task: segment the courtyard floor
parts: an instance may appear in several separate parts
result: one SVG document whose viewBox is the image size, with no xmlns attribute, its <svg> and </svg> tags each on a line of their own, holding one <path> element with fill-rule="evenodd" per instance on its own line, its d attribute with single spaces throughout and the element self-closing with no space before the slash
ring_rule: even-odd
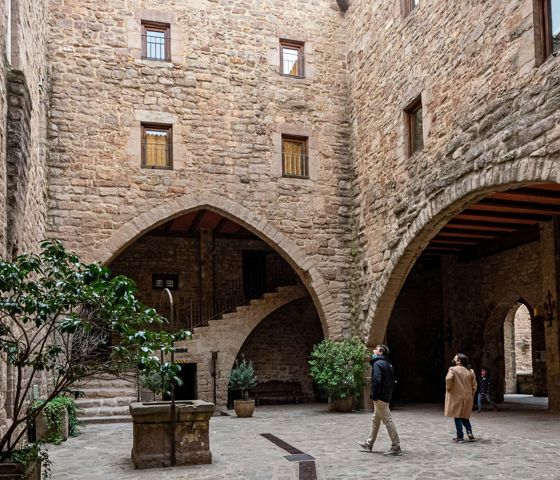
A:
<svg viewBox="0 0 560 480">
<path fill-rule="evenodd" d="M 373 453 L 361 452 L 355 441 L 364 441 L 369 431 L 371 413 L 357 412 L 346 414 L 328 413 L 325 404 L 265 406 L 257 407 L 254 417 L 240 420 L 234 416 L 214 416 L 210 423 L 210 443 L 214 462 L 210 465 L 144 470 L 134 470 L 130 458 L 132 442 L 132 424 L 89 425 L 82 428 L 82 434 L 58 446 L 49 447 L 54 480 L 162 479 L 235 480 L 389 479 L 401 480 L 464 479 L 560 479 L 560 416 L 545 412 L 543 400 L 513 395 L 496 413 L 485 411 L 479 414 L 473 412 L 471 419 L 477 442 L 456 444 L 451 441 L 454 434 L 453 421 L 443 416 L 442 405 L 403 405 L 393 409 L 393 416 L 400 436 L 403 455 L 399 457 L 385 457 L 381 454 L 389 447 L 389 439 L 383 425 Z M 270 433 L 315 459 L 316 478 L 310 463 L 286 460 L 289 453 L 263 437 L 261 433 Z"/>
</svg>

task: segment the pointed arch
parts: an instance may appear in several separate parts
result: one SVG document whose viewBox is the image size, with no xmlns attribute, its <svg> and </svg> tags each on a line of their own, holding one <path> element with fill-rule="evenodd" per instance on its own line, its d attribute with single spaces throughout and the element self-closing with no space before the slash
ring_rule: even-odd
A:
<svg viewBox="0 0 560 480">
<path fill-rule="evenodd" d="M 318 270 L 317 262 L 308 255 L 287 236 L 275 227 L 272 223 L 255 212 L 232 200 L 220 195 L 209 192 L 197 192 L 187 194 L 158 206 L 136 217 L 119 228 L 100 247 L 94 247 L 91 252 L 85 254 L 92 260 L 96 260 L 108 264 L 141 236 L 155 227 L 172 219 L 194 210 L 205 209 L 215 212 L 239 224 L 254 234 L 265 242 L 285 259 L 295 271 L 307 289 L 314 303 L 320 317 L 325 337 L 333 334 L 334 326 L 338 324 L 336 306 L 324 280 Z"/>
<path fill-rule="evenodd" d="M 558 183 L 560 179 L 560 163 L 550 158 L 525 158 L 505 164 L 498 164 L 483 170 L 471 172 L 427 200 L 426 205 L 413 221 L 394 249 L 383 273 L 372 288 L 368 296 L 370 300 L 367 316 L 364 323 L 364 338 L 370 346 L 383 340 L 391 313 L 397 297 L 410 271 L 432 237 L 450 220 L 471 204 L 478 201 L 491 193 L 519 187 L 529 184 L 551 182 Z"/>
</svg>

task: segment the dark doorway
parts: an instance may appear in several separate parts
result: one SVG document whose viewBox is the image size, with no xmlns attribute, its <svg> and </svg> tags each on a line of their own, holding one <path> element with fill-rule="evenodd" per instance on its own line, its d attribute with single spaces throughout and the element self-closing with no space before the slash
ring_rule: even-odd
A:
<svg viewBox="0 0 560 480">
<path fill-rule="evenodd" d="M 177 400 L 193 400 L 197 398 L 197 363 L 187 363 L 185 364 L 181 364 L 181 369 L 179 375 L 183 383 L 182 385 L 176 388 L 175 396 Z"/>
<path fill-rule="evenodd" d="M 266 290 L 267 271 L 266 264 L 266 259 L 268 252 L 255 250 L 245 250 L 243 253 L 243 284 L 245 300 L 248 300 L 260 297 Z"/>
</svg>

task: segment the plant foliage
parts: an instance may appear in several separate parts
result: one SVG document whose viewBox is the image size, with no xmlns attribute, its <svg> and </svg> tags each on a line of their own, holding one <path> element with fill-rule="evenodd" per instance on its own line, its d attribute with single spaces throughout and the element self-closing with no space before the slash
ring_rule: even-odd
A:
<svg viewBox="0 0 560 480">
<path fill-rule="evenodd" d="M 33 409 L 38 409 L 42 407 L 43 412 L 45 416 L 48 432 L 47 438 L 43 439 L 44 442 L 58 444 L 62 443 L 64 426 L 62 422 L 64 418 L 64 410 L 68 410 L 68 424 L 70 436 L 78 436 L 79 421 L 77 417 L 77 403 L 70 397 L 64 396 L 60 396 L 52 399 L 49 403 L 45 404 L 45 400 L 37 400 L 32 406 Z"/>
<path fill-rule="evenodd" d="M 256 378 L 252 362 L 248 362 L 243 358 L 241 362 L 236 359 L 234 368 L 231 369 L 229 379 L 229 387 L 233 389 L 237 389 L 241 390 L 244 399 L 248 399 L 248 390 L 256 385 Z"/>
<path fill-rule="evenodd" d="M 25 433 L 27 423 L 32 420 L 55 398 L 83 379 L 94 377 L 104 373 L 117 374 L 136 366 L 147 372 L 154 372 L 171 379 L 177 376 L 179 366 L 167 361 L 160 361 L 160 352 L 170 354 L 174 347 L 174 342 L 188 339 L 191 333 L 182 331 L 171 334 L 160 329 L 165 320 L 152 309 L 143 305 L 135 297 L 136 289 L 134 283 L 125 276 L 112 277 L 108 269 L 96 263 L 83 264 L 75 254 L 67 253 L 59 241 L 42 241 L 40 254 L 23 254 L 13 262 L 0 260 L 0 349 L 14 373 L 15 391 L 13 422 L 0 439 L 0 461 L 8 457 Z M 37 408 L 27 408 L 29 394 L 33 384 L 38 382 L 37 377 L 46 374 L 49 378 L 51 387 L 49 397 Z M 111 343 L 111 338 L 118 339 L 116 344 Z"/>
<path fill-rule="evenodd" d="M 311 376 L 318 385 L 325 390 L 332 399 L 341 399 L 360 394 L 364 381 L 365 366 L 364 361 L 366 350 L 364 345 L 359 340 L 349 340 L 337 341 L 326 339 L 314 346 L 309 363 Z"/>
</svg>

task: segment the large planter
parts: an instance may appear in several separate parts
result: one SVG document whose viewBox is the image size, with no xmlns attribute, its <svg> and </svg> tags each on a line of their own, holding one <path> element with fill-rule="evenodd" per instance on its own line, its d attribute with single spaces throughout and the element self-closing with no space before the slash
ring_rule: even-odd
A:
<svg viewBox="0 0 560 480">
<path fill-rule="evenodd" d="M 251 400 L 234 400 L 234 409 L 236 413 L 237 417 L 245 418 L 253 416 L 255 405 L 255 400 L 253 399 Z"/>
<path fill-rule="evenodd" d="M 172 420 L 171 413 L 171 402 L 165 401 L 154 402 L 132 403 L 129 407 L 133 422 L 133 446 L 131 455 L 135 468 L 140 469 L 166 467 L 171 465 L 172 446 L 171 437 Z M 174 432 L 176 449 L 176 465 L 211 464 L 212 460 L 209 444 L 209 421 L 214 411 L 214 404 L 198 400 L 175 402 L 175 428 Z"/>
<path fill-rule="evenodd" d="M 351 411 L 354 403 L 354 397 L 348 397 L 343 399 L 331 399 L 329 407 L 330 410 L 333 411 L 346 413 Z"/>
<path fill-rule="evenodd" d="M 41 460 L 37 459 L 36 461 L 29 464 L 26 469 L 23 465 L 16 463 L 8 462 L 4 463 L 0 463 L 0 480 L 41 480 Z"/>
<path fill-rule="evenodd" d="M 36 429 L 36 436 L 37 440 L 41 440 L 46 441 L 50 436 L 55 435 L 59 435 L 64 441 L 68 439 L 69 435 L 69 426 L 68 411 L 66 407 L 62 411 L 62 415 L 60 429 L 58 432 L 48 428 L 45 410 L 41 411 L 41 412 L 37 417 L 35 421 Z"/>
</svg>

